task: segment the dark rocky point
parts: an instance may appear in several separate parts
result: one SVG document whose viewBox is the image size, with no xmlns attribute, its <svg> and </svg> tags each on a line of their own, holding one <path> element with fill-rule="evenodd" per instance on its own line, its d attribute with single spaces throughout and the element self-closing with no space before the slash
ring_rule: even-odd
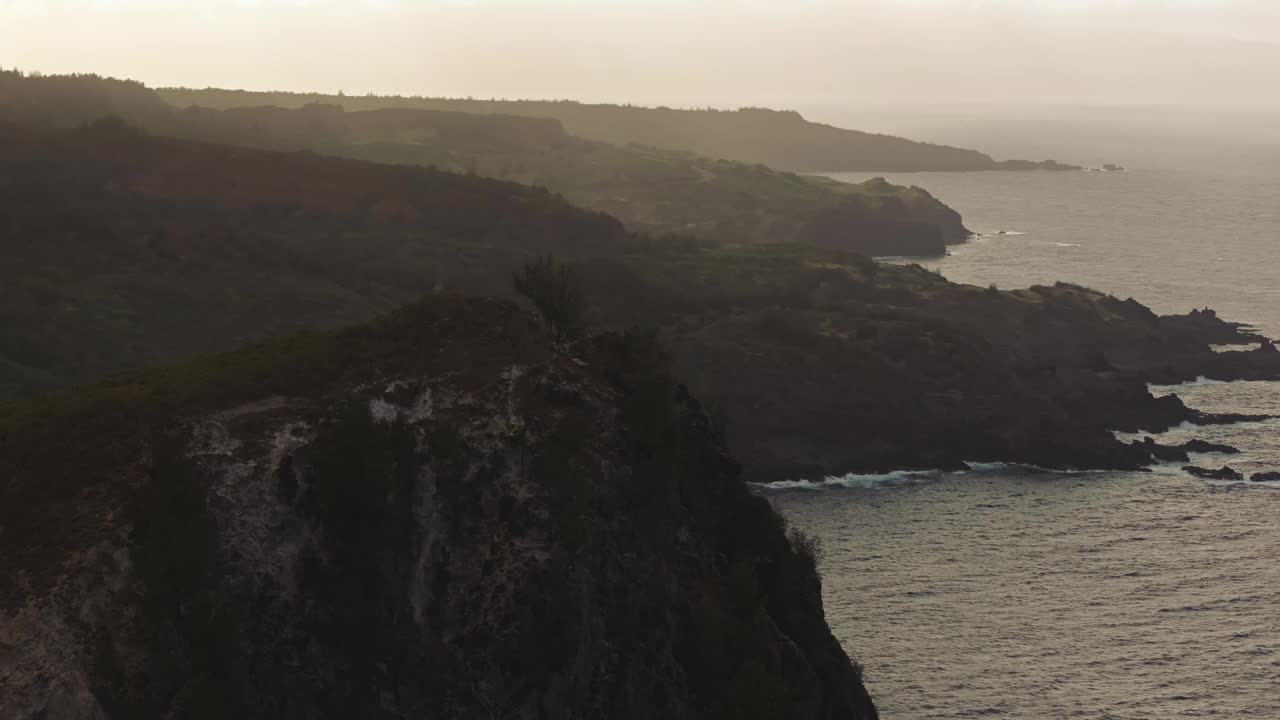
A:
<svg viewBox="0 0 1280 720">
<path fill-rule="evenodd" d="M 1190 453 L 1200 453 L 1239 454 L 1240 450 L 1230 445 L 1213 443 L 1197 439 L 1182 444 L 1179 448 L 1184 451 Z"/>
<path fill-rule="evenodd" d="M 1262 414 L 1224 413 L 1206 413 L 1194 411 L 1189 421 L 1201 425 L 1227 425 L 1254 422 L 1260 422 L 1275 419 L 1276 415 Z"/>
<path fill-rule="evenodd" d="M 1196 466 L 1186 466 L 1182 469 L 1189 474 L 1199 478 L 1216 480 L 1237 481 L 1245 479 L 1243 475 L 1229 466 L 1225 466 L 1218 470 L 1212 470 L 1203 468 Z"/>
<path fill-rule="evenodd" d="M 1253 482 L 1275 482 L 1280 481 L 1280 471 L 1270 471 L 1272 472 L 1255 473 L 1249 478 Z"/>
<path fill-rule="evenodd" d="M 1133 441 L 1132 445 L 1148 452 L 1153 459 L 1163 462 L 1186 462 L 1190 459 L 1187 451 L 1181 447 L 1167 446 L 1156 442 L 1153 438 L 1148 437 L 1140 441 Z"/>
</svg>

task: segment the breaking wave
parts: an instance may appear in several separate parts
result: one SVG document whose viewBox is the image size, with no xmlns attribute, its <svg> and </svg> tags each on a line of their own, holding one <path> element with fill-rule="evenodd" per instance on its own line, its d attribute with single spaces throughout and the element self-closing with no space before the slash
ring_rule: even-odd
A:
<svg viewBox="0 0 1280 720">
<path fill-rule="evenodd" d="M 910 471 L 903 470 L 876 474 L 849 474 L 841 476 L 829 476 L 819 481 L 803 480 L 787 480 L 764 483 L 751 483 L 757 488 L 776 491 L 797 490 L 858 489 L 871 489 L 888 486 L 910 484 L 936 479 L 945 473 L 936 470 Z"/>
</svg>

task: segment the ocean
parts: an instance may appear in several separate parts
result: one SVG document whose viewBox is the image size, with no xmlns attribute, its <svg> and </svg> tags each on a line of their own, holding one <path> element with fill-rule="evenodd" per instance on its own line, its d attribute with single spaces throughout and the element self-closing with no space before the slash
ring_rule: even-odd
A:
<svg viewBox="0 0 1280 720">
<path fill-rule="evenodd" d="M 833 479 L 819 484 L 782 484 L 763 490 L 795 524 L 820 537 L 827 617 L 839 640 L 864 664 L 869 687 L 886 719 L 970 718 L 1152 720 L 1216 717 L 1280 719 L 1280 485 L 1196 480 L 1171 463 L 1148 473 L 1051 473 L 1030 468 L 983 466 L 966 473 L 906 473 Z M 1066 280 L 1141 301 L 1162 314 L 1211 306 L 1227 319 L 1249 322 L 1271 337 L 1280 333 L 1280 167 L 1264 163 L 1242 168 L 1139 167 L 1123 173 L 962 173 L 886 174 L 890 182 L 919 185 L 961 212 L 978 237 L 946 257 L 920 263 L 958 282 L 1009 288 Z M 1194 457 L 1196 463 L 1217 468 L 1226 462 L 1246 473 L 1280 469 L 1280 421 L 1208 428 L 1181 427 L 1156 438 L 1176 442 L 1195 437 L 1237 445 L 1243 455 Z M 1178 393 L 1192 407 L 1219 412 L 1280 413 L 1280 383 L 1198 383 L 1152 390 Z M 870 174 L 834 176 L 858 182 Z"/>
</svg>

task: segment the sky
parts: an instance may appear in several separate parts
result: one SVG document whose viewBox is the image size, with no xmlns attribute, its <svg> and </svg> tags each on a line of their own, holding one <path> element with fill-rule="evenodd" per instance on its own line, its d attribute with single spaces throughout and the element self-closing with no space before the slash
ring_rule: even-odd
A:
<svg viewBox="0 0 1280 720">
<path fill-rule="evenodd" d="M 683 106 L 733 107 L 742 105 L 851 107 L 1092 104 L 1205 107 L 1280 107 L 1280 0 L 158 0 L 0 0 L 0 66 L 53 73 L 86 72 L 143 80 L 146 84 L 515 98 L 559 98 Z"/>
</svg>

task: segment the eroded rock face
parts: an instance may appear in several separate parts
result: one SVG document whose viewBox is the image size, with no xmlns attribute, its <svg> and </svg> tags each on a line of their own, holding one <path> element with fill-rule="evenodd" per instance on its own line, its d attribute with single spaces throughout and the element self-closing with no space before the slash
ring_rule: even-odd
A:
<svg viewBox="0 0 1280 720">
<path fill-rule="evenodd" d="M 792 547 L 768 502 L 749 494 L 698 406 L 626 338 L 613 337 L 531 365 L 511 364 L 491 377 L 388 377 L 307 399 L 270 398 L 174 423 L 150 442 L 144 481 L 121 510 L 118 536 L 69 560 L 59 584 L 0 616 L 0 716 L 31 719 L 188 717 L 335 718 L 875 718 L 859 672 L 826 628 L 813 558 Z"/>
</svg>

